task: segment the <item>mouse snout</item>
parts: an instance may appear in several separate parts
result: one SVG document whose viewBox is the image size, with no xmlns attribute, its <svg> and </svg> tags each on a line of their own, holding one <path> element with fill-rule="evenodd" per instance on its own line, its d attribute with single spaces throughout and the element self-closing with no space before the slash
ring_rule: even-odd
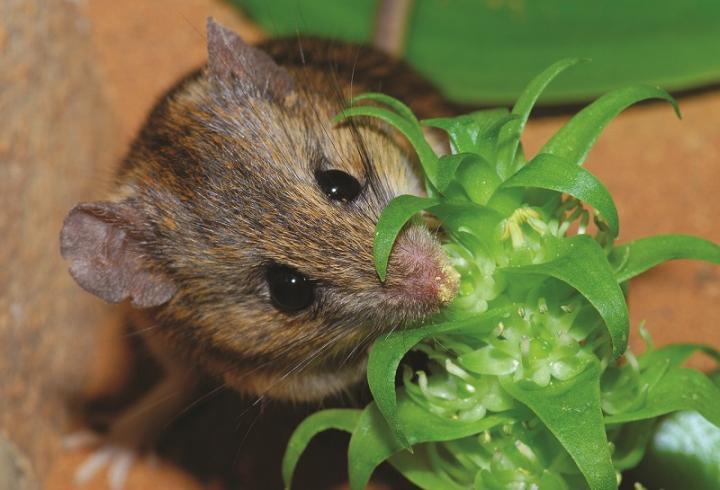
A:
<svg viewBox="0 0 720 490">
<path fill-rule="evenodd" d="M 440 307 L 450 302 L 457 295 L 459 274 L 453 269 L 444 253 L 438 240 L 424 226 L 408 226 L 397 238 L 389 262 L 386 286 L 388 293 L 404 307 L 421 316 L 437 312 Z"/>
</svg>

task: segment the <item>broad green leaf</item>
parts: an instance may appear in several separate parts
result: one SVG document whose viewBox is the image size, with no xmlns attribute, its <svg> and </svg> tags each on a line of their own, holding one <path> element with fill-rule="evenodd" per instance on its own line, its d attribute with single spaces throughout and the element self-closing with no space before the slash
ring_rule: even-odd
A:
<svg viewBox="0 0 720 490">
<path fill-rule="evenodd" d="M 519 187 L 532 187 L 557 191 L 574 197 L 592 206 L 608 224 L 613 236 L 617 236 L 619 229 L 617 210 L 611 195 L 603 184 L 588 171 L 557 156 L 549 154 L 539 154 L 526 165 L 502 184 L 500 188 Z"/>
<path fill-rule="evenodd" d="M 361 414 L 351 438 L 348 452 L 350 488 L 354 490 L 364 489 L 376 467 L 395 453 L 404 450 L 403 446 L 398 442 L 383 415 L 375 404 L 370 404 Z M 407 429 L 406 436 L 410 445 L 426 442 L 451 440 L 480 433 L 495 426 L 517 420 L 524 420 L 527 415 L 524 411 L 508 411 L 498 415 L 489 415 L 475 422 L 471 422 L 448 419 L 432 414 L 402 394 L 397 399 L 397 418 Z"/>
<path fill-rule="evenodd" d="M 373 92 L 369 92 L 354 96 L 350 102 L 351 106 L 358 102 L 366 101 L 368 100 L 384 104 L 392 109 L 407 120 L 415 124 L 418 124 L 418 120 L 410 108 L 406 104 L 395 98 L 382 93 Z"/>
<path fill-rule="evenodd" d="M 664 486 L 668 488 L 691 488 L 695 490 L 715 490 L 720 487 L 720 427 L 714 426 L 698 413 L 685 411 L 672 414 L 660 422 L 648 446 L 647 455 L 634 473 L 633 476 L 649 488 Z M 715 384 L 720 386 L 720 371 L 716 371 L 711 378 Z"/>
<path fill-rule="evenodd" d="M 588 300 L 598 312 L 604 321 L 611 337 L 614 357 L 619 357 L 627 348 L 629 321 L 627 306 L 622 292 L 608 263 L 602 248 L 588 235 L 580 235 L 568 239 L 568 251 L 556 259 L 545 263 L 503 268 L 504 272 L 515 275 L 524 274 L 536 274 L 552 276 L 566 283 L 574 288 Z"/>
<path fill-rule="evenodd" d="M 560 382 L 554 382 L 546 388 L 536 389 L 525 389 L 510 376 L 500 378 L 502 387 L 512 396 L 530 408 L 555 436 L 572 458 L 585 477 L 592 490 L 613 490 L 617 488 L 615 472 L 611 459 L 600 402 L 600 366 L 598 362 L 592 362 L 584 372 L 569 380 Z"/>
<path fill-rule="evenodd" d="M 632 241 L 616 247 L 610 255 L 611 262 L 619 265 L 615 274 L 618 282 L 624 282 L 663 262 L 676 259 L 690 259 L 706 261 L 720 265 L 720 245 L 698 237 L 683 235 L 658 235 Z"/>
<path fill-rule="evenodd" d="M 717 490 L 720 486 L 720 429 L 709 422 L 699 414 L 694 412 L 678 412 L 661 421 L 649 443 L 646 456 L 637 471 L 633 472 L 633 476 L 648 488 L 685 488 L 695 490 Z"/>
<path fill-rule="evenodd" d="M 314 413 L 304 420 L 294 431 L 287 445 L 282 464 L 282 470 L 283 480 L 286 488 L 290 488 L 294 471 L 301 455 L 314 436 L 321 432 L 331 429 L 335 429 L 352 433 L 361 415 L 361 410 L 349 409 L 329 409 Z"/>
<path fill-rule="evenodd" d="M 406 223 L 417 213 L 435 206 L 439 201 L 433 198 L 426 198 L 409 195 L 401 195 L 392 200 L 383 210 L 377 224 L 375 237 L 373 245 L 373 252 L 376 270 L 381 281 L 385 281 L 389 259 L 395 240 Z"/>
<path fill-rule="evenodd" d="M 546 103 L 565 103 L 591 99 L 616 87 L 636 83 L 650 83 L 677 90 L 717 83 L 720 78 L 720 4 L 715 0 L 651 0 L 627 2 L 578 2 L 574 0 L 552 0 L 516 2 L 494 2 L 471 0 L 426 0 L 413 2 L 406 28 L 404 59 L 431 79 L 452 99 L 476 104 L 512 104 L 522 91 L 526 82 L 551 63 L 566 57 L 590 58 L 594 61 L 566 74 L 545 91 L 541 100 Z M 372 41 L 380 3 L 375 0 L 356 0 L 352 2 L 329 2 L 325 0 L 232 0 L 263 27 L 268 34 L 296 37 L 300 33 L 367 44 Z M 352 67 L 354 57 L 340 60 L 348 72 Z"/>
<path fill-rule="evenodd" d="M 606 424 L 614 424 L 653 418 L 670 413 L 683 410 L 690 410 L 697 411 L 710 422 L 720 426 L 720 389 L 703 373 L 691 369 L 672 367 L 667 369 L 659 380 L 653 380 L 647 394 L 646 400 L 642 407 L 636 410 L 612 415 L 606 417 Z M 643 381 L 646 376 L 640 376 Z"/>
<path fill-rule="evenodd" d="M 403 426 L 398 416 L 397 399 L 395 384 L 396 372 L 404 355 L 422 340 L 433 335 L 451 331 L 471 329 L 474 335 L 481 335 L 490 331 L 497 326 L 498 322 L 509 315 L 513 308 L 507 307 L 502 309 L 492 310 L 476 316 L 462 320 L 443 323 L 438 323 L 419 328 L 399 331 L 378 340 L 374 343 L 369 355 L 367 373 L 368 383 L 376 405 L 387 421 L 392 432 L 400 445 L 408 448 L 410 443 L 406 432 L 412 429 Z"/>
<path fill-rule="evenodd" d="M 505 179 L 511 175 L 510 170 L 515 160 L 517 149 L 520 143 L 520 138 L 531 111 L 539 96 L 554 78 L 568 68 L 579 63 L 584 60 L 574 58 L 567 58 L 553 64 L 533 79 L 518 98 L 511 112 L 520 117 L 503 127 L 499 135 L 498 145 L 497 168 L 501 178 Z"/>
<path fill-rule="evenodd" d="M 437 164 L 438 158 L 430 145 L 425 139 L 421 128 L 417 122 L 408 120 L 403 116 L 384 108 L 371 106 L 356 106 L 345 109 L 335 117 L 336 122 L 347 118 L 364 116 L 377 118 L 391 125 L 403 134 L 415 149 L 427 179 L 434 185 L 436 184 Z"/>
<path fill-rule="evenodd" d="M 649 99 L 662 99 L 671 103 L 679 118 L 680 114 L 676 101 L 666 91 L 655 87 L 637 85 L 614 90 L 604 95 L 578 113 L 559 130 L 541 149 L 538 153 L 547 153 L 559 156 L 571 163 L 579 165 L 583 164 L 590 149 L 608 123 L 627 107 L 638 102 Z"/>
</svg>

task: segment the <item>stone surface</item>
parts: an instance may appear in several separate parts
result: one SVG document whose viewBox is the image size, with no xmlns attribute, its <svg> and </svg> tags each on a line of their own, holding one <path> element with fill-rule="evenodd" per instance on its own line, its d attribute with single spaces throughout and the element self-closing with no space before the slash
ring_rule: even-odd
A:
<svg viewBox="0 0 720 490">
<path fill-rule="evenodd" d="M 76 3 L 63 0 L 6 0 L 0 3 L 0 168 L 0 314 L 0 430 L 27 459 L 28 470 L 41 477 L 46 473 L 65 423 L 64 400 L 83 386 L 93 344 L 93 335 L 104 322 L 107 309 L 74 285 L 58 252 L 58 235 L 65 213 L 79 199 L 88 198 L 111 166 L 113 125 L 90 48 L 88 21 L 78 12 Z"/>
<path fill-rule="evenodd" d="M 11 442 L 0 433 L 0 488 L 4 489 L 21 490 L 34 490 L 40 487 L 33 473 L 27 460 Z"/>
</svg>

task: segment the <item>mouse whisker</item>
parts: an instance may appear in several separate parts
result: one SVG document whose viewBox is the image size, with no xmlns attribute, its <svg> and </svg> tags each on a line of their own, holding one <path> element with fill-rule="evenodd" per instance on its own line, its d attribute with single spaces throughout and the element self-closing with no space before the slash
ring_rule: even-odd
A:
<svg viewBox="0 0 720 490">
<path fill-rule="evenodd" d="M 197 406 L 201 403 L 219 393 L 226 387 L 226 383 L 222 383 L 203 394 L 197 397 L 189 403 L 178 413 L 174 417 L 171 422 L 175 420 L 188 412 Z"/>
<path fill-rule="evenodd" d="M 145 333 L 159 328 L 162 326 L 158 323 L 156 323 L 149 326 L 141 328 L 134 328 L 130 329 L 124 333 L 124 336 L 129 338 L 130 337 L 141 336 Z"/>
<path fill-rule="evenodd" d="M 271 391 L 289 381 L 289 377 L 294 374 L 296 374 L 304 369 L 321 355 L 326 349 L 328 347 L 338 342 L 344 336 L 345 332 L 340 332 L 341 335 L 336 335 L 326 342 L 304 359 L 297 363 L 274 381 L 259 395 L 259 399 L 264 397 Z"/>
</svg>

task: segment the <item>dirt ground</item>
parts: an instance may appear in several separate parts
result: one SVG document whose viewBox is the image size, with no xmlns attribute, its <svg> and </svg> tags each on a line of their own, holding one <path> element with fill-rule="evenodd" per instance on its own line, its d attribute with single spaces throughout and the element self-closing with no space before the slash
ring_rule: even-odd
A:
<svg viewBox="0 0 720 490">
<path fill-rule="evenodd" d="M 695 234 L 720 242 L 720 97 L 719 90 L 682 97 L 680 103 L 684 118 L 678 122 L 669 106 L 656 104 L 630 109 L 611 124 L 592 151 L 587 166 L 607 185 L 617 202 L 621 219 L 621 241 L 661 233 L 679 232 Z M 263 33 L 222 2 L 207 0 L 178 0 L 132 1 L 89 0 L 82 5 L 91 22 L 93 47 L 105 83 L 106 95 L 114 110 L 119 129 L 120 147 L 125 148 L 156 98 L 180 76 L 200 64 L 205 58 L 204 24 L 208 14 L 241 32 L 248 41 L 258 41 Z M 630 297 L 632 326 L 644 319 L 657 344 L 681 341 L 707 342 L 720 348 L 720 269 L 706 264 L 676 262 L 661 267 L 633 282 Z M 148 463 L 136 464 L 125 490 L 215 488 L 212 484 L 204 486 L 173 464 L 161 462 L 156 468 Z M 126 353 L 115 348 L 117 332 L 106 332 L 106 347 L 98 353 L 97 375 L 89 392 L 104 392 L 122 380 Z M 72 473 L 87 452 L 66 452 L 55 464 L 47 486 L 51 490 L 70 489 Z M 530 122 L 524 141 L 530 155 L 538 148 L 567 117 L 553 116 Z M 103 478 L 97 478 L 81 488 L 97 490 L 106 488 Z M 641 350 L 636 336 L 631 345 Z"/>
</svg>

